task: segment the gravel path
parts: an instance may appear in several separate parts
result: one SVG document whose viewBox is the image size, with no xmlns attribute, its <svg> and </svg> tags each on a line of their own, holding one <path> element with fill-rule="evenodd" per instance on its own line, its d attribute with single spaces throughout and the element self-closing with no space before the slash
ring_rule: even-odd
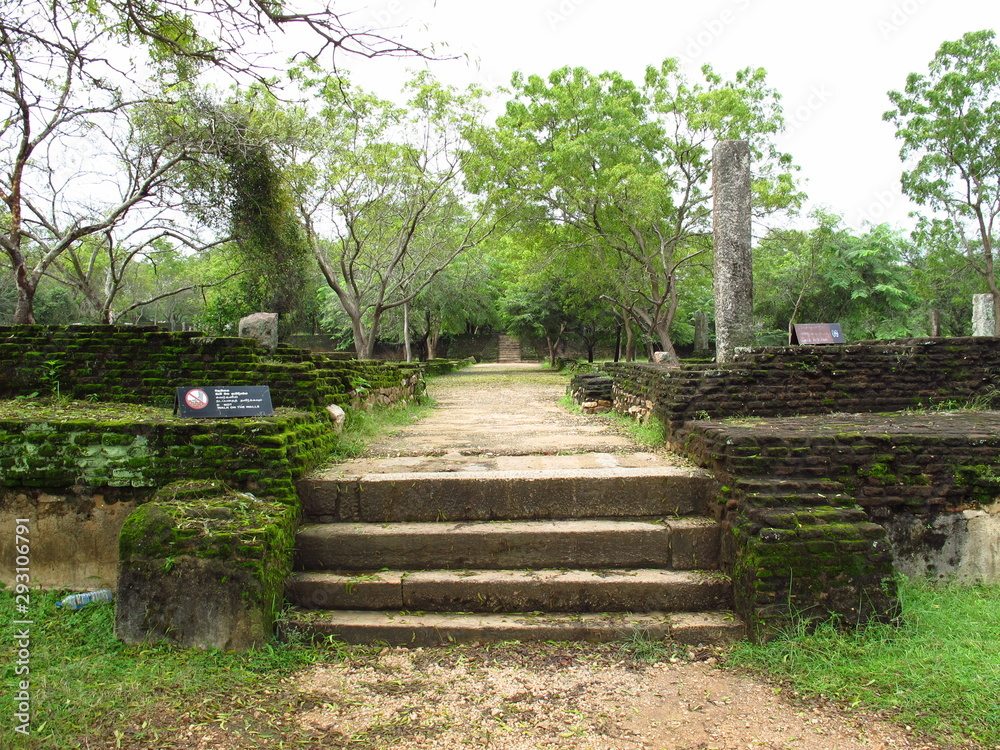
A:
<svg viewBox="0 0 1000 750">
<path fill-rule="evenodd" d="M 756 750 L 933 750 L 945 747 L 921 739 L 917 734 L 877 716 L 794 699 L 781 688 L 719 667 L 712 651 L 683 653 L 649 664 L 630 659 L 618 645 L 505 644 L 487 649 L 474 647 L 439 649 L 386 649 L 374 657 L 356 658 L 307 670 L 292 680 L 307 708 L 295 718 L 300 727 L 317 738 L 317 747 L 351 747 L 423 750 L 478 747 L 493 750 L 534 750 L 538 748 L 575 748 L 591 750 Z"/>
</svg>

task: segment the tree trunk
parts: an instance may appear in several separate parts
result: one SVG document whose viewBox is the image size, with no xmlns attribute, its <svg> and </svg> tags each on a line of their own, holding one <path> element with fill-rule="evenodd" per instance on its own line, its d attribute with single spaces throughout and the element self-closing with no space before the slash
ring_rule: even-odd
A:
<svg viewBox="0 0 1000 750">
<path fill-rule="evenodd" d="M 667 355 L 664 361 L 670 365 L 679 365 L 680 363 L 673 344 L 669 334 L 669 324 L 661 321 L 656 327 L 655 333 L 660 342 L 661 350 Z"/>
<path fill-rule="evenodd" d="M 548 348 L 549 360 L 549 366 L 554 369 L 558 348 L 562 340 L 566 327 L 565 323 L 561 325 L 561 326 L 558 334 L 554 340 L 550 336 L 546 335 L 546 343 Z"/>
<path fill-rule="evenodd" d="M 17 293 L 17 300 L 12 322 L 16 325 L 25 324 L 35 324 L 35 319 L 33 308 L 33 302 L 36 290 L 27 277 L 26 271 L 23 267 L 17 269 L 16 279 Z"/>
<path fill-rule="evenodd" d="M 626 316 L 625 330 L 626 335 L 625 358 L 626 362 L 634 362 L 636 357 L 635 352 L 634 332 L 632 326 L 632 322 L 630 317 Z"/>
</svg>

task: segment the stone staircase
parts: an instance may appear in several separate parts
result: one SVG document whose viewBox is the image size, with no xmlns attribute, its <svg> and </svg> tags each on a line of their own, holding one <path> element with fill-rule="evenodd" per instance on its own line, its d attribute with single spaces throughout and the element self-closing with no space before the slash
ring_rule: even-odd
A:
<svg viewBox="0 0 1000 750">
<path fill-rule="evenodd" d="M 348 642 L 420 645 L 507 640 L 617 640 L 637 630 L 687 643 L 721 642 L 742 637 L 743 627 L 727 612 L 732 596 L 729 580 L 717 571 L 721 529 L 704 515 L 718 488 L 710 474 L 669 466 L 653 455 L 596 453 L 564 456 L 468 456 L 455 452 L 443 456 L 356 460 L 300 481 L 305 520 L 297 535 L 296 571 L 286 584 L 286 597 L 295 606 L 284 627 L 314 635 L 333 635 Z"/>
<path fill-rule="evenodd" d="M 505 335 L 500 335 L 498 345 L 498 363 L 518 363 L 522 361 L 521 356 L 521 346 L 520 341 L 516 337 Z"/>
</svg>

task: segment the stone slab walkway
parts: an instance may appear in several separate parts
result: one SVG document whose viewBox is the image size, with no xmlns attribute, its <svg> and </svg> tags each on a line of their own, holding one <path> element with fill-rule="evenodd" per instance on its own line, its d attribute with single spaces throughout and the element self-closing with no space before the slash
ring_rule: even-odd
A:
<svg viewBox="0 0 1000 750">
<path fill-rule="evenodd" d="M 598 453 L 628 453 L 645 451 L 609 422 L 587 416 L 571 414 L 558 403 L 567 391 L 566 378 L 537 364 L 515 363 L 511 364 L 479 364 L 431 381 L 427 392 L 441 407 L 417 422 L 370 446 L 368 457 L 446 457 L 458 463 L 463 456 L 517 456 Z M 678 456 L 660 456 L 679 465 L 685 462 Z M 516 468 L 508 461 L 506 468 Z"/>
</svg>

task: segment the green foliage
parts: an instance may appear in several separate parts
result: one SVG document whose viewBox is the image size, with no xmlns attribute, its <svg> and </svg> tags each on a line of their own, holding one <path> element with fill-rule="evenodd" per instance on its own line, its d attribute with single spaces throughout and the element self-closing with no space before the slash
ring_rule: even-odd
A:
<svg viewBox="0 0 1000 750">
<path fill-rule="evenodd" d="M 622 640 L 620 647 L 621 651 L 635 661 L 643 663 L 653 663 L 667 661 L 673 657 L 676 662 L 674 644 L 669 643 L 664 639 L 657 639 L 652 636 L 648 629 L 635 629 L 627 637 Z"/>
<path fill-rule="evenodd" d="M 923 218 L 917 237 L 925 240 L 930 236 L 950 236 L 959 242 L 971 266 L 984 277 L 988 290 L 995 294 L 995 304 L 1000 310 L 1000 297 L 993 266 L 993 226 L 1000 213 L 1000 53 L 993 30 L 968 32 L 960 40 L 944 42 L 929 65 L 927 74 L 910 73 L 903 91 L 890 91 L 888 95 L 895 108 L 885 113 L 884 118 L 895 125 L 897 138 L 903 142 L 899 156 L 909 167 L 903 172 L 902 189 L 914 201 L 931 209 L 933 216 Z"/>
<path fill-rule="evenodd" d="M 698 266 L 710 261 L 710 183 L 712 146 L 719 139 L 745 138 L 749 141 L 757 172 L 752 183 L 758 205 L 769 211 L 790 206 L 799 198 L 793 183 L 791 158 L 777 151 L 770 138 L 783 126 L 777 94 L 766 86 L 764 70 L 746 69 L 727 82 L 706 66 L 700 81 L 690 82 L 680 72 L 677 60 L 668 59 L 658 67 L 649 67 L 641 87 L 614 71 L 595 75 L 582 68 L 557 69 L 546 78 L 516 74 L 512 80 L 513 96 L 495 131 L 481 133 L 468 160 L 474 188 L 493 192 L 519 215 L 522 223 L 541 222 L 561 227 L 546 236 L 548 254 L 560 251 L 581 255 L 591 266 L 603 269 L 613 289 L 599 293 L 626 318 L 638 321 L 664 351 L 673 352 L 671 332 L 683 287 L 706 276 Z"/>
<path fill-rule="evenodd" d="M 755 296 L 755 316 L 759 332 L 775 331 L 774 339 L 762 343 L 786 344 L 789 323 L 841 323 L 848 340 L 901 337 L 922 334 L 926 329 L 926 318 L 917 319 L 920 301 L 911 289 L 912 270 L 903 262 L 911 247 L 899 233 L 885 225 L 873 227 L 860 236 L 841 226 L 841 216 L 818 212 L 814 215 L 817 225 L 812 231 L 790 230 L 774 231 L 764 238 L 754 254 Z"/>
<path fill-rule="evenodd" d="M 803 622 L 791 628 L 779 638 L 763 645 L 739 644 L 731 657 L 731 665 L 753 669 L 791 684 L 801 694 L 826 697 L 855 707 L 892 710 L 899 719 L 949 742 L 965 740 L 991 747 L 1000 743 L 1000 709 L 995 700 L 996 686 L 1000 681 L 1000 591 L 996 586 L 947 584 L 903 580 L 898 583 L 902 613 L 899 624 L 873 624 L 857 629 L 841 629 L 834 621 L 819 625 Z"/>
</svg>

